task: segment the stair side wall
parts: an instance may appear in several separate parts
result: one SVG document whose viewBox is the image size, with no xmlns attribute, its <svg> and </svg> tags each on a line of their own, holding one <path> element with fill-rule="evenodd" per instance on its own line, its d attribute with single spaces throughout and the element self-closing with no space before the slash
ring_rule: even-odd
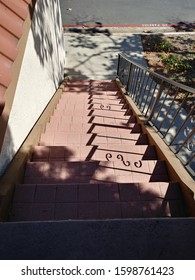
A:
<svg viewBox="0 0 195 280">
<path fill-rule="evenodd" d="M 30 30 L 27 42 L 23 60 L 17 85 L 15 95 L 6 130 L 0 156 L 0 175 L 2 175 L 22 144 L 50 100 L 63 79 L 63 75 L 65 60 L 65 56 L 63 32 L 59 0 L 52 1 L 48 0 L 37 0 L 33 16 Z"/>
</svg>

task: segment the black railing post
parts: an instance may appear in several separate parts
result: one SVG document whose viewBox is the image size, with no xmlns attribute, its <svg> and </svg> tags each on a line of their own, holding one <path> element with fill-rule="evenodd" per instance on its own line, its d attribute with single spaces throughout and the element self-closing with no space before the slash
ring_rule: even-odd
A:
<svg viewBox="0 0 195 280">
<path fill-rule="evenodd" d="M 119 73 L 120 63 L 120 57 L 121 57 L 119 53 L 118 55 L 118 59 L 117 72 L 117 77 L 119 77 Z"/>
<path fill-rule="evenodd" d="M 151 119 L 154 113 L 156 107 L 163 91 L 163 85 L 164 81 L 162 81 L 159 88 L 155 99 L 150 112 L 148 118 L 147 117 L 147 121 L 148 123 Z"/>
<path fill-rule="evenodd" d="M 129 65 L 129 70 L 127 82 L 126 87 L 126 93 L 128 93 L 128 89 L 131 76 L 131 72 L 132 64 L 131 62 Z"/>
</svg>

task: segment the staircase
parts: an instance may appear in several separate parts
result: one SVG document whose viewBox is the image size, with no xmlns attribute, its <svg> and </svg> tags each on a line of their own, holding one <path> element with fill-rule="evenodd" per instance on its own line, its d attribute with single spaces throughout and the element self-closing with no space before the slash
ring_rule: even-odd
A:
<svg viewBox="0 0 195 280">
<path fill-rule="evenodd" d="M 39 145 L 35 147 L 30 161 L 27 162 L 22 184 L 16 185 L 9 221 L 34 221 L 100 219 L 117 219 L 163 217 L 185 217 L 185 208 L 179 184 L 170 180 L 165 161 L 158 160 L 155 147 L 149 144 L 147 135 L 142 133 L 141 127 L 132 111 L 114 81 L 104 80 L 94 80 L 78 81 L 74 80 L 67 83 L 61 98 L 40 139 Z"/>
</svg>

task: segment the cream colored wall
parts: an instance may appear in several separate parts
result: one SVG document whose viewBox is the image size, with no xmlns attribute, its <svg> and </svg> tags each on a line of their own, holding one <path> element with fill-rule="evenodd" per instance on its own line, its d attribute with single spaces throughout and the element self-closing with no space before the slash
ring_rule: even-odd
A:
<svg viewBox="0 0 195 280">
<path fill-rule="evenodd" d="M 44 0 L 46 1 L 37 0 L 34 13 L 23 60 L 12 108 L 10 114 L 3 144 L 0 156 L 0 175 L 2 174 L 18 150 L 30 131 L 56 90 L 63 79 L 65 59 L 65 52 L 59 0 Z"/>
</svg>

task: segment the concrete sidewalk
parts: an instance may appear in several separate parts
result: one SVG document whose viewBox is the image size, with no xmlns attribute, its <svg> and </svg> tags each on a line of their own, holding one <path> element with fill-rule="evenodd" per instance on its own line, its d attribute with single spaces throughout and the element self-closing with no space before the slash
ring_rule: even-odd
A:
<svg viewBox="0 0 195 280">
<path fill-rule="evenodd" d="M 132 59 L 136 62 L 142 64 L 143 66 L 147 66 L 146 62 L 143 56 L 143 50 L 140 35 L 136 34 L 137 35 L 122 33 L 110 33 L 108 29 L 101 30 L 101 32 L 96 29 L 90 29 L 89 32 L 82 32 L 82 30 L 72 33 L 65 33 L 64 38 L 65 38 L 66 52 L 66 60 L 65 73 L 70 77 L 76 79 L 112 79 L 116 78 L 118 58 L 118 53 L 122 52 Z"/>
</svg>

